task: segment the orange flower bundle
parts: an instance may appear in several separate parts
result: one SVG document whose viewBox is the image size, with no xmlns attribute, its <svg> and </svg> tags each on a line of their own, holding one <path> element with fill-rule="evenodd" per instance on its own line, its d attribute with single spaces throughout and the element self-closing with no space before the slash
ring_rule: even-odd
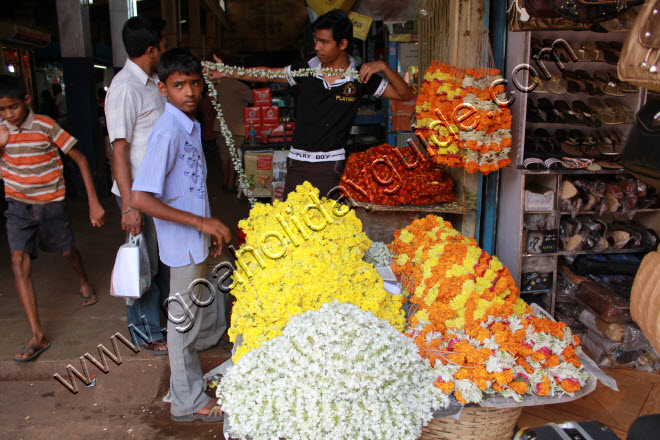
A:
<svg viewBox="0 0 660 440">
<path fill-rule="evenodd" d="M 511 145 L 511 114 L 508 108 L 498 104 L 506 101 L 504 90 L 498 69 L 460 69 L 434 61 L 425 74 L 416 108 L 417 127 L 416 134 L 425 141 L 429 154 L 435 162 L 452 167 L 464 167 L 469 172 L 479 171 L 485 174 L 503 167 L 510 163 L 508 156 Z"/>
<path fill-rule="evenodd" d="M 384 144 L 360 153 L 354 153 L 350 155 L 340 181 L 340 187 L 343 193 L 355 200 L 383 205 L 420 205 L 452 202 L 456 201 L 456 197 L 453 193 L 453 181 L 446 171 L 437 164 L 432 162 L 422 153 L 412 147 L 394 147 L 390 145 Z"/>
<path fill-rule="evenodd" d="M 578 359 L 579 341 L 565 324 L 534 314 L 529 306 L 522 300 L 509 272 L 499 261 L 479 248 L 473 239 L 462 235 L 440 217 L 429 215 L 396 232 L 395 239 L 390 248 L 394 255 L 393 271 L 402 282 L 407 299 L 405 306 L 409 324 L 406 334 L 413 339 L 423 356 L 429 359 L 438 374 L 435 385 L 445 393 L 453 393 L 461 403 L 478 403 L 488 394 L 496 393 L 520 401 L 524 395 L 556 396 L 577 392 L 586 382 L 588 375 Z"/>
</svg>

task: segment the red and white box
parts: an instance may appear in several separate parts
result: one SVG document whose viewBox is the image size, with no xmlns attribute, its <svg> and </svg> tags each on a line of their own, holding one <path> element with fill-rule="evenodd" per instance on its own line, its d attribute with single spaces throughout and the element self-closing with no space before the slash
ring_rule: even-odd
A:
<svg viewBox="0 0 660 440">
<path fill-rule="evenodd" d="M 261 113 L 262 125 L 270 125 L 279 124 L 279 106 L 266 106 L 261 108 Z"/>
<path fill-rule="evenodd" d="M 256 107 L 260 107 L 271 106 L 272 102 L 271 101 L 271 92 L 270 88 L 262 88 L 258 89 L 253 89 L 253 101 L 254 101 L 253 105 Z"/>
<path fill-rule="evenodd" d="M 245 107 L 243 110 L 244 115 L 245 137 L 247 139 L 249 138 L 249 134 L 250 126 L 252 125 L 256 131 L 258 135 L 262 129 L 262 107 Z"/>
</svg>

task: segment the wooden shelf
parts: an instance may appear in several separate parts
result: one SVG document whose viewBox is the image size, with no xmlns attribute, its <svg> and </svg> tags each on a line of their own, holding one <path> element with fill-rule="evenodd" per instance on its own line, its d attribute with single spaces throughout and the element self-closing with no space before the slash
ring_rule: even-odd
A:
<svg viewBox="0 0 660 440">
<path fill-rule="evenodd" d="M 602 215 L 610 215 L 633 214 L 637 213 L 656 212 L 660 212 L 660 208 L 647 208 L 643 209 L 637 209 L 624 211 L 608 212 L 603 213 Z M 585 211 L 581 212 L 578 212 L 577 215 L 600 215 L 600 213 L 596 211 Z M 565 212 L 563 211 L 559 214 L 564 215 L 571 215 L 571 212 Z"/>
<path fill-rule="evenodd" d="M 605 254 L 616 254 L 639 253 L 644 253 L 652 251 L 647 249 L 632 248 L 630 249 L 619 249 L 593 250 L 586 250 L 573 252 L 569 251 L 561 251 L 553 253 L 546 253 L 522 254 L 522 257 L 532 257 L 555 256 L 571 256 L 582 255 Z"/>
<path fill-rule="evenodd" d="M 560 174 L 565 175 L 579 175 L 583 174 L 590 175 L 617 174 L 626 174 L 628 173 L 625 169 L 611 170 L 603 169 L 596 171 L 592 171 L 584 169 L 572 169 L 550 170 L 531 170 L 524 168 L 516 168 L 524 174 L 539 175 L 556 175 Z"/>
<path fill-rule="evenodd" d="M 432 205 L 378 205 L 366 202 L 362 202 L 353 200 L 349 205 L 354 208 L 356 207 L 364 209 L 368 211 L 377 212 L 421 212 L 438 213 L 459 214 L 463 215 L 475 212 L 475 209 L 463 202 L 444 203 Z"/>
</svg>

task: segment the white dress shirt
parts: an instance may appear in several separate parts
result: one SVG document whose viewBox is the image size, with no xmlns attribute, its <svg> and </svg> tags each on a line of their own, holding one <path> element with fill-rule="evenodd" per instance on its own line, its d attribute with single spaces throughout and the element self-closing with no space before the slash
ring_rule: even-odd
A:
<svg viewBox="0 0 660 440">
<path fill-rule="evenodd" d="M 105 114 L 110 143 L 118 139 L 125 139 L 130 145 L 131 184 L 137 175 L 143 158 L 146 152 L 148 138 L 156 121 L 164 111 L 165 105 L 165 98 L 161 96 L 158 90 L 158 78 L 155 73 L 150 77 L 135 63 L 128 59 L 124 67 L 113 79 L 108 91 L 105 102 Z M 115 180 L 112 190 L 113 194 L 120 196 L 119 190 Z"/>
</svg>

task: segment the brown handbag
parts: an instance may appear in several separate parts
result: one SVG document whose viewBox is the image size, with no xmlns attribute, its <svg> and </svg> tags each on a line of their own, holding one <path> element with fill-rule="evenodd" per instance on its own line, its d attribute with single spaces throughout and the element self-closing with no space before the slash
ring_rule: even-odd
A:
<svg viewBox="0 0 660 440">
<path fill-rule="evenodd" d="M 531 17 L 546 18 L 557 18 L 561 16 L 552 9 L 552 2 L 548 0 L 524 0 L 524 6 L 528 13 Z"/>
<path fill-rule="evenodd" d="M 660 92 L 660 0 L 649 0 L 639 12 L 624 44 L 618 64 L 618 76 L 622 80 L 647 89 Z"/>
<path fill-rule="evenodd" d="M 625 12 L 628 8 L 642 4 L 644 0 L 549 0 L 552 8 L 555 12 L 573 21 L 589 23 L 596 23 L 609 20 Z"/>
<path fill-rule="evenodd" d="M 509 11 L 508 20 L 508 30 L 514 32 L 520 32 L 544 30 L 588 30 L 591 26 L 585 23 L 577 23 L 560 16 L 557 18 L 548 18 L 530 17 L 530 19 L 526 21 L 522 21 L 520 18 L 520 13 L 516 7 L 513 4 Z M 525 0 L 525 9 L 528 4 L 528 0 Z"/>
</svg>

